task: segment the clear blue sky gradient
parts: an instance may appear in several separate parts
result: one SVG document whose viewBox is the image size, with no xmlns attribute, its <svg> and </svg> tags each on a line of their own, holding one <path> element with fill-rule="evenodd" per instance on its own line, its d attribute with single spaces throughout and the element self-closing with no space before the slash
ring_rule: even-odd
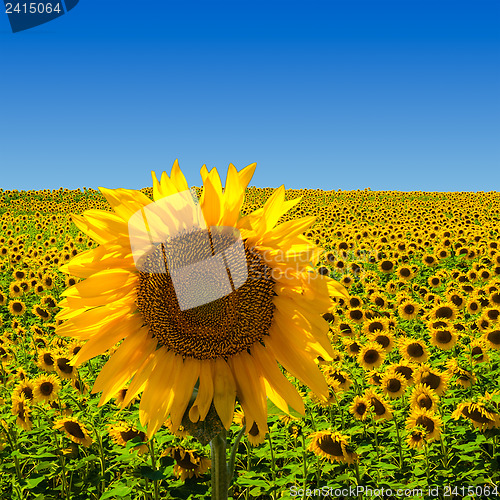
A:
<svg viewBox="0 0 500 500">
<path fill-rule="evenodd" d="M 229 162 L 240 168 L 257 161 L 257 171 L 250 185 L 262 187 L 357 189 L 416 191 L 500 191 L 500 2 L 487 0 L 352 0 L 304 1 L 282 0 L 180 1 L 83 0 L 71 11 L 52 22 L 13 35 L 2 5 L 0 16 L 0 189 L 78 188 L 82 186 L 137 189 L 151 185 L 150 171 L 168 171 L 177 157 L 190 185 L 201 185 L 200 166 L 217 167 L 224 181 Z"/>
</svg>

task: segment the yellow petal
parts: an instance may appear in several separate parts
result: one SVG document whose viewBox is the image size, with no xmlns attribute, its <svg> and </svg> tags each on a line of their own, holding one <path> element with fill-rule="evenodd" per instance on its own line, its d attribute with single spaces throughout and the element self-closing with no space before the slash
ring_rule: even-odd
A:
<svg viewBox="0 0 500 500">
<path fill-rule="evenodd" d="M 178 159 L 176 159 L 172 167 L 170 178 L 173 183 L 179 192 L 189 190 L 189 186 L 184 175 L 181 170 L 178 163 Z"/>
<path fill-rule="evenodd" d="M 236 386 L 233 375 L 230 368 L 224 359 L 220 358 L 216 358 L 215 362 L 214 379 L 214 405 L 218 415 L 222 423 L 227 430 L 230 428 L 233 417 L 236 392 Z"/>
<path fill-rule="evenodd" d="M 122 269 L 107 269 L 94 274 L 85 280 L 74 285 L 60 294 L 67 297 L 76 297 L 89 298 L 97 296 L 113 296 L 117 295 L 117 290 L 127 290 L 127 294 L 132 287 L 136 286 L 138 281 L 138 275 Z M 125 295 L 125 292 L 120 295 Z"/>
<path fill-rule="evenodd" d="M 100 330 L 98 334 L 91 337 L 70 362 L 70 365 L 77 366 L 94 357 L 105 352 L 125 337 L 139 330 L 143 324 L 143 317 L 139 314 L 133 314 L 120 319 L 119 323 L 113 328 L 109 328 L 105 330 Z"/>
<path fill-rule="evenodd" d="M 228 362 L 234 375 L 236 383 L 238 397 L 241 405 L 247 408 L 252 418 L 260 428 L 264 428 L 267 424 L 267 407 L 265 394 L 265 389 L 262 377 L 260 373 L 256 368 L 255 363 L 252 356 L 245 351 L 229 358 Z"/>
<path fill-rule="evenodd" d="M 296 378 L 306 385 L 322 400 L 326 402 L 328 395 L 328 387 L 322 374 L 313 360 L 310 353 L 290 348 L 289 344 L 282 342 L 279 335 L 274 335 L 277 328 L 274 324 L 269 331 L 269 335 L 264 338 L 264 343 L 271 351 L 276 360 L 290 373 Z"/>
<path fill-rule="evenodd" d="M 251 351 L 256 362 L 263 374 L 268 384 L 286 403 L 286 408 L 280 406 L 278 399 L 275 399 L 268 393 L 271 400 L 281 409 L 287 413 L 289 413 L 288 405 L 301 414 L 305 412 L 303 400 L 295 388 L 283 374 L 279 368 L 275 360 L 269 351 L 257 341 L 252 348 Z"/>
<path fill-rule="evenodd" d="M 99 187 L 99 189 L 118 216 L 120 216 L 124 221 L 128 222 L 128 221 L 132 215 L 152 202 L 148 197 L 139 191 L 130 190 L 121 188 L 115 190 Z"/>
<path fill-rule="evenodd" d="M 200 201 L 200 205 L 202 208 L 203 213 L 207 226 L 217 226 L 219 222 L 220 212 L 221 207 L 220 198 L 218 193 L 212 182 L 211 175 L 205 179 L 204 184 L 203 202 Z"/>
<path fill-rule="evenodd" d="M 186 358 L 183 363 L 182 368 L 182 374 L 180 374 L 179 379 L 174 389 L 174 394 L 175 398 L 170 411 L 170 416 L 173 428 L 177 429 L 181 424 L 182 419 L 193 393 L 194 386 L 200 374 L 200 360 L 192 358 Z"/>
<path fill-rule="evenodd" d="M 101 370 L 94 384 L 92 391 L 94 393 L 101 391 L 103 393 L 99 402 L 99 406 L 103 404 L 116 394 L 132 377 L 147 356 L 156 348 L 157 342 L 148 332 L 147 328 L 142 329 L 133 333 L 126 338 L 104 366 Z"/>
<path fill-rule="evenodd" d="M 195 423 L 204 420 L 210 408 L 213 399 L 214 391 L 214 360 L 204 360 L 200 362 L 200 369 L 198 394 L 189 412 L 189 417 L 191 421 Z"/>
</svg>

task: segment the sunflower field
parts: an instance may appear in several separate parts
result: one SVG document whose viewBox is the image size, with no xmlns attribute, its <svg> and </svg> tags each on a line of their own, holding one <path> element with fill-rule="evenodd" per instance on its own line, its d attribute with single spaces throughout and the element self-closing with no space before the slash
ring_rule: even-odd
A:
<svg viewBox="0 0 500 500">
<path fill-rule="evenodd" d="M 334 279 L 348 291 L 344 296 L 334 294 L 317 319 L 326 322 L 327 346 L 316 341 L 314 350 L 304 343 L 329 391 L 326 398 L 311 389 L 320 384 L 310 370 L 297 368 L 301 381 L 286 363 L 286 347 L 270 344 L 282 376 L 296 389 L 304 404 L 304 415 L 292 403 L 284 413 L 279 395 L 267 398 L 267 430 L 252 405 L 238 397 L 230 410 L 226 441 L 229 464 L 229 499 L 325 498 L 419 498 L 464 499 L 500 498 L 500 195 L 496 192 L 397 192 L 363 190 L 353 191 L 285 190 L 286 209 L 273 224 L 311 218 L 301 237 L 320 249 L 312 259 L 316 274 Z M 72 363 L 91 335 L 82 322 L 80 334 L 64 326 L 65 320 L 76 321 L 68 305 L 73 300 L 87 300 L 87 309 L 93 312 L 93 298 L 77 297 L 70 291 L 87 280 L 67 272 L 70 261 L 98 248 L 100 241 L 83 231 L 82 213 L 99 210 L 115 214 L 108 198 L 93 188 L 0 192 L 0 499 L 131 499 L 214 499 L 211 477 L 214 458 L 207 440 L 192 430 L 183 412 L 201 412 L 207 421 L 218 414 L 209 409 L 211 396 L 199 411 L 188 394 L 178 412 L 173 404 L 169 419 L 160 419 L 152 408 L 165 404 L 165 391 L 156 400 L 152 389 L 141 396 L 151 413 L 144 418 L 139 395 L 145 384 L 146 368 L 131 383 L 108 368 L 93 387 L 106 362 L 129 340 L 109 332 L 110 342 L 103 338 L 96 347 L 85 351 L 85 362 Z M 247 187 L 240 215 L 247 215 L 265 206 L 277 189 Z M 158 282 L 142 285 L 139 301 L 147 302 L 145 289 L 164 286 Z M 157 306 L 142 305 L 143 316 L 156 314 Z M 273 309 L 259 313 L 263 322 L 273 320 Z M 153 200 L 154 188 L 142 188 L 140 194 Z M 310 300 L 311 307 L 320 309 L 323 303 Z M 195 188 L 198 196 L 211 187 Z M 163 339 L 159 326 L 154 336 Z M 245 383 L 235 375 L 238 386 Z"/>
</svg>

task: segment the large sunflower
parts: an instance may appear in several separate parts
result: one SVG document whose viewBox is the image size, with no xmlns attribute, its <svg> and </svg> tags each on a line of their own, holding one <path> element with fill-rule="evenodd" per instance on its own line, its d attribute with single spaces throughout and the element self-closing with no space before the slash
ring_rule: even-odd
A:
<svg viewBox="0 0 500 500">
<path fill-rule="evenodd" d="M 314 360 L 318 356 L 331 361 L 332 350 L 327 335 L 330 325 L 321 316 L 333 307 L 332 296 L 348 298 L 344 288 L 333 280 L 314 272 L 321 250 L 301 235 L 314 221 L 314 216 L 291 220 L 276 226 L 278 220 L 301 199 L 286 200 L 284 187 L 277 188 L 262 208 L 244 217 L 239 216 L 246 188 L 257 165 L 251 164 L 239 172 L 230 164 L 224 190 L 216 170 L 202 166 L 203 192 L 199 201 L 194 198 L 176 160 L 169 177 L 164 171 L 159 182 L 153 172 L 153 201 L 140 191 L 100 189 L 115 212 L 89 210 L 74 218 L 75 225 L 100 245 L 77 256 L 60 270 L 84 280 L 66 290 L 57 319 L 65 321 L 57 328 L 57 334 L 88 341 L 71 361 L 70 365 L 78 365 L 95 356 L 105 352 L 124 339 L 97 377 L 92 392 L 102 391 L 101 404 L 106 403 L 131 379 L 123 405 L 142 392 L 139 410 L 140 419 L 150 438 L 170 416 L 173 427 L 178 428 L 183 421 L 199 422 L 216 413 L 226 430 L 231 425 L 236 397 L 240 403 L 247 418 L 265 432 L 267 428 L 267 397 L 286 413 L 291 408 L 304 413 L 302 398 L 279 368 L 277 362 L 325 401 L 328 397 L 328 387 Z"/>
</svg>

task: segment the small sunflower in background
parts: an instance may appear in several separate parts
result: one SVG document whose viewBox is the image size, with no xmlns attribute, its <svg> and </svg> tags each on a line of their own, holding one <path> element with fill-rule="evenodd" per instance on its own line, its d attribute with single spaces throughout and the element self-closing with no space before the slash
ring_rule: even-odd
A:
<svg viewBox="0 0 500 500">
<path fill-rule="evenodd" d="M 26 401 L 32 403 L 34 396 L 34 386 L 33 382 L 25 378 L 22 382 L 18 383 L 13 392 L 11 397 L 18 397 L 22 395 L 25 397 Z"/>
<path fill-rule="evenodd" d="M 53 372 L 55 369 L 55 355 L 51 350 L 47 349 L 41 349 L 39 352 L 37 362 L 37 366 L 44 370 L 48 372 Z"/>
<path fill-rule="evenodd" d="M 389 420 L 393 417 L 391 405 L 386 401 L 384 397 L 380 395 L 372 389 L 365 390 L 364 397 L 371 402 L 370 403 L 371 414 L 375 420 Z"/>
<path fill-rule="evenodd" d="M 434 328 L 429 331 L 430 337 L 430 341 L 432 345 L 439 348 L 444 350 L 448 350 L 452 349 L 455 345 L 458 339 L 458 335 L 456 331 L 452 328 Z"/>
<path fill-rule="evenodd" d="M 26 307 L 23 301 L 19 300 L 13 300 L 9 302 L 9 306 L 8 308 L 10 313 L 15 316 L 23 316 L 26 310 Z"/>
<path fill-rule="evenodd" d="M 405 281 L 409 281 L 415 276 L 415 272 L 413 270 L 410 266 L 403 265 L 398 268 L 397 271 L 398 278 Z"/>
<path fill-rule="evenodd" d="M 385 331 L 375 332 L 369 335 L 368 336 L 369 340 L 375 342 L 388 354 L 394 349 L 395 343 L 394 337 L 392 332 L 387 330 Z"/>
<path fill-rule="evenodd" d="M 441 319 L 453 321 L 457 318 L 458 311 L 456 307 L 453 303 L 448 301 L 448 302 L 443 303 L 435 305 L 431 310 L 429 314 L 430 319 Z"/>
<path fill-rule="evenodd" d="M 500 328 L 496 327 L 498 328 L 492 328 L 488 330 L 486 330 L 483 334 L 483 340 L 486 341 L 490 348 L 496 350 L 500 349 Z"/>
<path fill-rule="evenodd" d="M 54 368 L 57 373 L 62 379 L 66 379 L 71 380 L 77 376 L 77 371 L 75 367 L 71 363 L 70 365 L 71 360 L 69 357 L 63 356 L 56 356 L 54 363 Z"/>
<path fill-rule="evenodd" d="M 397 310 L 400 317 L 406 320 L 411 320 L 416 318 L 420 314 L 421 307 L 418 303 L 412 300 L 405 300 L 398 306 Z"/>
<path fill-rule="evenodd" d="M 385 358 L 386 353 L 382 347 L 378 343 L 373 341 L 369 341 L 362 347 L 357 357 L 357 361 L 364 369 L 369 370 L 379 367 L 383 362 Z"/>
<path fill-rule="evenodd" d="M 370 414 L 370 406 L 371 404 L 369 398 L 362 396 L 355 396 L 352 403 L 349 408 L 350 413 L 358 420 L 365 421 Z"/>
<path fill-rule="evenodd" d="M 423 447 L 426 441 L 426 436 L 427 432 L 425 426 L 414 426 L 409 432 L 407 438 L 407 442 L 410 448 L 419 449 Z"/>
<path fill-rule="evenodd" d="M 301 199 L 286 200 L 283 185 L 274 191 L 262 208 L 244 217 L 240 216 L 246 187 L 255 169 L 255 163 L 239 172 L 230 164 L 224 190 L 217 171 L 202 167 L 203 193 L 197 204 L 176 161 L 169 177 L 164 171 L 159 182 L 153 172 L 153 201 L 140 191 L 100 189 L 114 212 L 89 210 L 73 218 L 76 226 L 100 245 L 78 255 L 60 270 L 84 280 L 64 291 L 57 319 L 64 322 L 57 327 L 56 334 L 88 341 L 71 361 L 72 367 L 106 351 L 124 339 L 97 377 L 92 392 L 102 391 L 100 404 L 104 404 L 131 379 L 124 404 L 142 392 L 138 414 L 150 438 L 170 416 L 174 428 L 181 424 L 197 383 L 197 398 L 189 408 L 187 419 L 194 423 L 205 420 L 212 406 L 226 430 L 231 424 L 237 396 L 248 420 L 256 423 L 262 433 L 267 431 L 267 396 L 285 413 L 292 409 L 304 414 L 303 400 L 278 367 L 277 362 L 326 401 L 329 388 L 314 361 L 318 355 L 329 361 L 333 350 L 327 336 L 329 325 L 321 316 L 334 306 L 331 296 L 349 298 L 345 288 L 331 279 L 314 271 L 322 251 L 301 234 L 314 222 L 315 217 L 294 219 L 276 226 L 280 218 Z M 200 273 L 204 263 L 223 254 L 229 264 L 222 263 L 216 281 L 210 274 Z M 214 299 L 213 295 L 226 281 L 229 289 Z M 247 276 L 240 280 L 246 263 Z M 236 259 L 243 254 L 243 263 Z"/>
<path fill-rule="evenodd" d="M 437 410 L 439 399 L 436 393 L 431 388 L 424 384 L 416 384 L 413 389 L 411 394 L 410 401 L 410 408 L 411 412 L 418 409 L 424 409 L 434 413 Z"/>
<path fill-rule="evenodd" d="M 433 368 L 427 364 L 423 364 L 417 369 L 414 376 L 416 384 L 424 384 L 434 391 L 438 396 L 442 396 L 446 390 L 449 377 L 446 373 Z"/>
<path fill-rule="evenodd" d="M 75 443 L 88 447 L 92 444 L 93 441 L 84 425 L 78 420 L 74 418 L 70 417 L 66 417 L 56 421 L 54 424 L 54 429 L 56 429 L 64 431 L 67 437 Z"/>
<path fill-rule="evenodd" d="M 311 441 L 308 447 L 308 450 L 313 452 L 317 456 L 328 459 L 331 463 L 336 462 L 351 464 L 358 460 L 357 454 L 352 451 L 349 446 L 347 437 L 338 432 L 326 430 L 324 431 L 317 431 L 308 436 Z"/>
<path fill-rule="evenodd" d="M 265 441 L 266 433 L 267 431 L 262 432 L 262 431 L 255 422 L 251 422 L 247 424 L 247 420 L 244 413 L 240 410 L 236 410 L 234 413 L 233 420 L 235 423 L 241 427 L 246 426 L 245 433 L 249 443 L 253 446 L 258 446 Z"/>
<path fill-rule="evenodd" d="M 20 428 L 24 430 L 32 430 L 32 422 L 30 419 L 30 409 L 28 405 L 29 401 L 22 393 L 17 395 L 13 394 L 12 399 L 12 406 L 11 411 L 14 416 L 16 416 L 16 425 Z"/>
<path fill-rule="evenodd" d="M 409 337 L 399 339 L 398 348 L 404 359 L 411 362 L 423 363 L 428 360 L 428 353 L 427 348 L 425 344 L 422 340 L 416 339 Z"/>
<path fill-rule="evenodd" d="M 442 423 L 441 418 L 433 412 L 422 408 L 416 408 L 407 419 L 406 424 L 407 431 L 411 431 L 415 428 L 425 429 L 425 442 L 431 442 L 440 438 Z"/>
<path fill-rule="evenodd" d="M 177 477 L 184 481 L 189 478 L 195 477 L 199 477 L 206 472 L 207 472 L 211 465 L 211 461 L 205 457 L 201 455 L 195 450 L 186 449 L 181 446 L 176 446 L 174 447 L 169 447 L 163 452 L 161 456 L 169 456 L 175 460 L 174 473 Z"/>
<path fill-rule="evenodd" d="M 35 402 L 49 402 L 55 400 L 58 396 L 61 387 L 60 383 L 58 379 L 55 375 L 46 375 L 42 374 L 33 380 L 34 388 L 33 393 Z"/>
<path fill-rule="evenodd" d="M 120 422 L 116 424 L 108 426 L 108 431 L 111 438 L 114 443 L 120 446 L 126 446 L 129 441 L 134 440 L 138 443 L 130 449 L 136 450 L 140 456 L 148 450 L 148 445 L 146 444 L 147 438 L 143 431 L 139 431 L 131 425 L 125 422 Z"/>
<path fill-rule="evenodd" d="M 473 425 L 476 428 L 482 431 L 486 429 L 500 428 L 500 416 L 497 411 L 493 410 L 493 408 L 489 407 L 482 402 L 461 402 L 451 415 L 455 420 L 465 416 Z"/>
<path fill-rule="evenodd" d="M 393 372 L 394 373 L 385 373 L 382 377 L 380 386 L 385 396 L 386 396 L 392 399 L 397 398 L 404 394 L 406 389 L 407 385 L 406 379 L 401 375 L 397 373 Z"/>
<path fill-rule="evenodd" d="M 478 363 L 485 363 L 489 362 L 489 356 L 487 350 L 488 350 L 487 343 L 482 337 L 478 339 L 474 339 L 470 344 L 471 354 L 473 363 L 477 364 Z"/>
</svg>

